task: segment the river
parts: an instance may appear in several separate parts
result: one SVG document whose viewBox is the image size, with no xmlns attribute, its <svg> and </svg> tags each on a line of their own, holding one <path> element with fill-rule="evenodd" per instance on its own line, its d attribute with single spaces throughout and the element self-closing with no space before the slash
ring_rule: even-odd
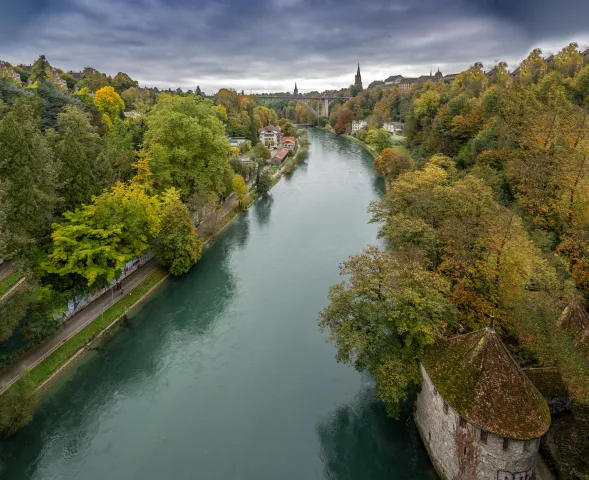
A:
<svg viewBox="0 0 589 480">
<path fill-rule="evenodd" d="M 167 281 L 131 318 L 132 327 L 122 329 L 98 351 L 90 353 L 51 388 L 44 398 L 32 423 L 7 442 L 0 443 L 0 479 L 102 480 L 201 479 L 305 480 L 310 479 L 436 479 L 408 413 L 397 422 L 387 418 L 381 404 L 375 399 L 372 379 L 334 360 L 335 349 L 317 327 L 318 312 L 327 304 L 328 287 L 339 280 L 338 263 L 376 240 L 377 226 L 368 222 L 367 205 L 383 194 L 383 184 L 375 175 L 370 155 L 358 145 L 319 130 L 310 129 L 310 159 L 272 189 L 270 196 L 258 202 L 222 234 L 188 275 Z"/>
</svg>

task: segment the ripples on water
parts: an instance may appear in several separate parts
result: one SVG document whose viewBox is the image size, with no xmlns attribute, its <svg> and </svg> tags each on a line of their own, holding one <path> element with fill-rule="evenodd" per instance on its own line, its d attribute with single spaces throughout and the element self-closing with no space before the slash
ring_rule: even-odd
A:
<svg viewBox="0 0 589 480">
<path fill-rule="evenodd" d="M 399 421 L 389 420 L 375 398 L 372 380 L 335 361 L 333 347 L 317 329 L 317 313 L 326 306 L 328 287 L 339 280 L 337 264 L 375 240 L 378 226 L 368 223 L 367 204 L 383 194 L 383 184 L 374 174 L 371 158 L 360 146 L 316 130 L 310 130 L 310 159 L 281 181 L 266 199 L 259 201 L 219 238 L 189 274 L 168 282 L 132 316 L 133 328 L 120 330 L 100 351 L 90 353 L 46 394 L 33 423 L 10 440 L 0 443 L 0 478 L 5 479 L 209 479 L 435 479 L 408 413 Z"/>
</svg>

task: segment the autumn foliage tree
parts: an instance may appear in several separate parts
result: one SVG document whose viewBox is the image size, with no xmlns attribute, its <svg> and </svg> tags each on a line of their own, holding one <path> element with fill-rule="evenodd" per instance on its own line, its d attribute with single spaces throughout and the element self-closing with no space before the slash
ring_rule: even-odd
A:
<svg viewBox="0 0 589 480">
<path fill-rule="evenodd" d="M 409 157 L 401 154 L 396 150 L 392 148 L 386 148 L 381 151 L 379 156 L 374 159 L 374 166 L 379 175 L 384 176 L 382 177 L 393 179 L 402 173 L 411 169 L 411 163 Z"/>
</svg>

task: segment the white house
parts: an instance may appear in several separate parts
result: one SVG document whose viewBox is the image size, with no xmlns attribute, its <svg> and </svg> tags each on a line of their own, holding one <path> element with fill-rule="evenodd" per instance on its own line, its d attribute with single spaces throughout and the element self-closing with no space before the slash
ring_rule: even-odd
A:
<svg viewBox="0 0 589 480">
<path fill-rule="evenodd" d="M 367 126 L 367 122 L 364 120 L 355 120 L 353 121 L 352 122 L 352 133 L 356 133 L 361 130 L 365 129 Z"/>
<path fill-rule="evenodd" d="M 383 123 L 383 128 L 389 132 L 395 135 L 399 135 L 403 133 L 403 123 L 390 122 L 388 123 Z"/>
<path fill-rule="evenodd" d="M 19 82 L 21 81 L 20 76 L 8 63 L 1 61 L 0 62 L 0 76 L 8 77 L 9 78 L 14 81 Z"/>
<path fill-rule="evenodd" d="M 282 133 L 280 127 L 278 126 L 269 125 L 269 126 L 259 128 L 259 139 L 262 144 L 268 146 L 274 146 L 279 144 L 282 138 Z"/>
</svg>

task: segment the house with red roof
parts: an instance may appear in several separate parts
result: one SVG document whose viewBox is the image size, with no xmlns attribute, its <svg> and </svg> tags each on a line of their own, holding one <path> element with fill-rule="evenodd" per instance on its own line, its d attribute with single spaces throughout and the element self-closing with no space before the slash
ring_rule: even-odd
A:
<svg viewBox="0 0 589 480">
<path fill-rule="evenodd" d="M 289 150 L 293 150 L 296 144 L 296 141 L 294 137 L 288 136 L 289 137 L 284 137 L 281 142 L 281 146 L 286 149 Z"/>
</svg>

